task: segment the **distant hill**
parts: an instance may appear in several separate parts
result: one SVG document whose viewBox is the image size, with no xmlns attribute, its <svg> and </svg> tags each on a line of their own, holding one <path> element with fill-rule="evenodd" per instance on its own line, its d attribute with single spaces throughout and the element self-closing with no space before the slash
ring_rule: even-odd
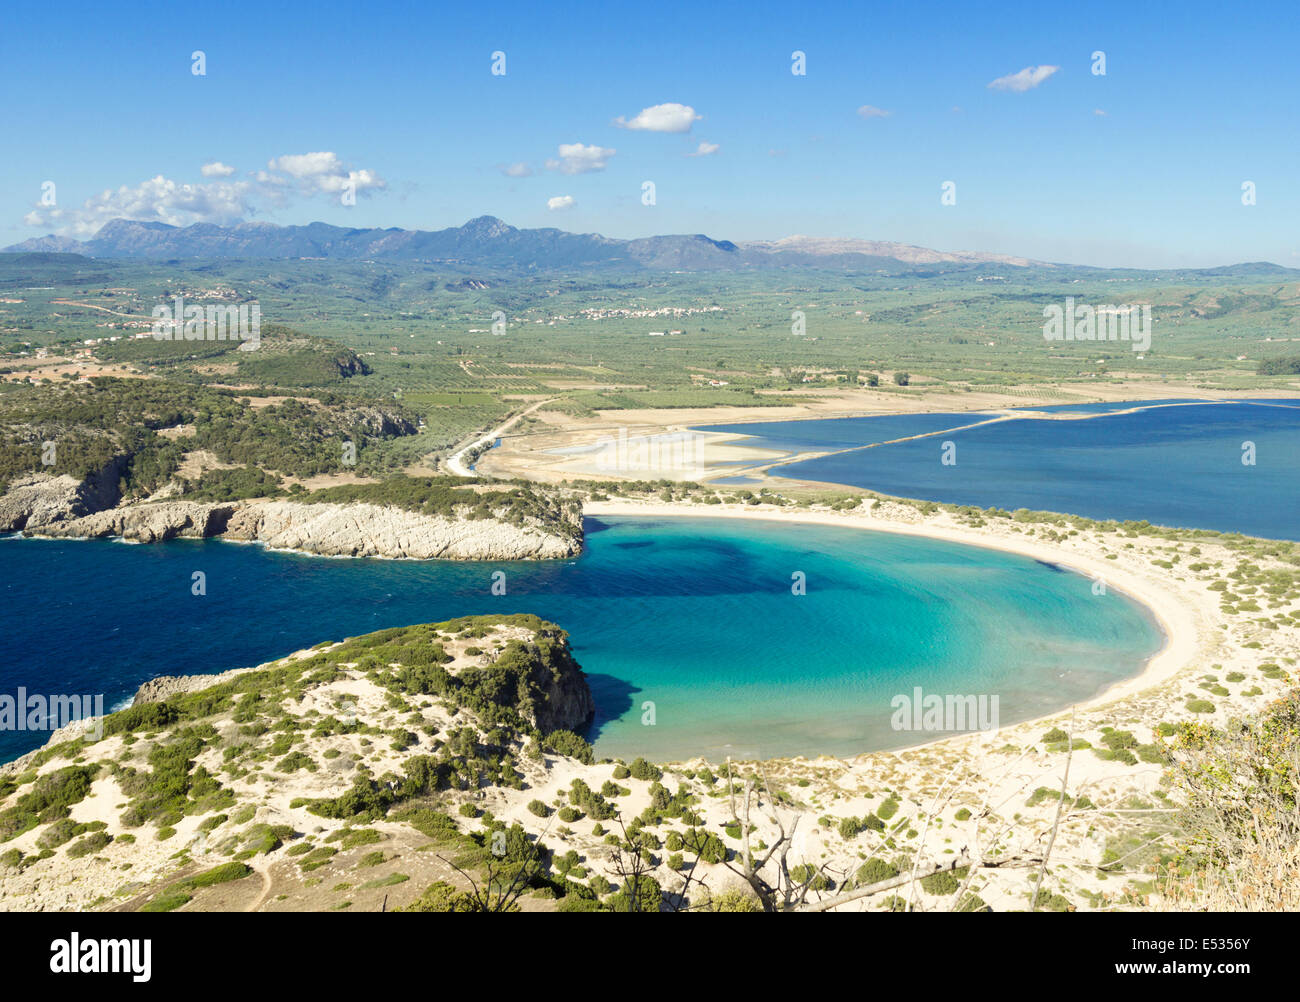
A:
<svg viewBox="0 0 1300 1002">
<path fill-rule="evenodd" d="M 963 266 L 994 265 L 1022 267 L 1038 264 L 1027 259 L 974 252 L 948 253 L 894 243 L 795 236 L 776 241 L 737 243 L 701 235 L 666 235 L 627 240 L 609 238 L 596 234 L 573 234 L 555 228 L 519 229 L 491 216 L 481 216 L 459 227 L 433 231 L 395 229 L 352 229 L 320 223 L 292 227 L 254 221 L 225 227 L 205 222 L 180 228 L 160 223 L 114 219 L 103 226 L 95 236 L 83 242 L 53 235 L 36 238 L 5 248 L 9 252 L 72 253 L 98 258 L 165 259 L 285 259 L 298 258 L 423 260 L 433 262 L 534 269 L 619 267 L 664 270 L 720 270 L 794 267 L 879 268 L 890 270 L 922 264 Z"/>
<path fill-rule="evenodd" d="M 95 283 L 109 281 L 111 267 L 82 254 L 53 251 L 33 251 L 7 254 L 0 265 L 0 289 L 17 288 L 31 285 L 34 281 Z M 42 240 L 59 238 L 42 238 L 27 243 L 38 243 Z"/>
<path fill-rule="evenodd" d="M 902 243 L 795 235 L 772 241 L 731 242 L 700 234 L 655 236 L 625 240 L 594 234 L 574 234 L 556 228 L 520 229 L 492 216 L 480 216 L 460 226 L 434 231 L 387 228 L 345 228 L 318 222 L 298 227 L 253 221 L 225 227 L 203 222 L 181 228 L 161 223 L 116 219 L 106 223 L 91 239 L 80 241 L 54 235 L 35 238 L 4 248 L 4 253 L 25 255 L 27 266 L 59 266 L 68 271 L 94 267 L 88 258 L 165 261 L 198 260 L 315 259 L 431 263 L 473 275 L 475 269 L 548 272 L 585 269 L 635 271 L 756 271 L 814 269 L 928 277 L 961 272 L 1005 277 L 1032 272 L 1045 277 L 1158 274 L 1168 278 L 1293 278 L 1300 272 L 1262 261 L 1207 269 L 1172 269 L 1155 272 L 1136 269 L 1112 269 L 1044 262 L 1021 257 L 973 251 L 946 252 Z"/>
</svg>

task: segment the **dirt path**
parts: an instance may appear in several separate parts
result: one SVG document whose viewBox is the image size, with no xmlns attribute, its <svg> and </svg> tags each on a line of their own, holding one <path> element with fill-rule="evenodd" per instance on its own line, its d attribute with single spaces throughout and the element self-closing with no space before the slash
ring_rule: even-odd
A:
<svg viewBox="0 0 1300 1002">
<path fill-rule="evenodd" d="M 51 304 L 74 306 L 96 310 L 127 319 L 141 321 L 149 321 L 153 319 L 151 316 L 122 313 L 103 306 L 66 299 L 52 299 Z"/>
<path fill-rule="evenodd" d="M 258 895 L 249 905 L 245 907 L 244 911 L 249 912 L 253 912 L 257 911 L 267 898 L 272 887 L 272 880 L 269 869 L 264 870 L 254 866 L 255 871 L 261 879 L 262 883 L 262 887 Z"/>
<path fill-rule="evenodd" d="M 476 475 L 465 465 L 463 458 L 465 454 L 481 446 L 492 442 L 503 434 L 521 420 L 555 398 L 549 398 L 535 402 L 493 430 L 463 446 L 449 457 L 445 465 L 448 472 L 460 477 L 472 477 Z"/>
</svg>

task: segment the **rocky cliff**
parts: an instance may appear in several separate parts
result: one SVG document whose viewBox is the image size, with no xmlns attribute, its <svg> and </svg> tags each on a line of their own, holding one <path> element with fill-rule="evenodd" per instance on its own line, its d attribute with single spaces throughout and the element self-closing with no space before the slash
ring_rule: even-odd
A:
<svg viewBox="0 0 1300 1002">
<path fill-rule="evenodd" d="M 260 541 L 271 547 L 328 555 L 469 560 L 559 559 L 581 553 L 582 537 L 580 518 L 557 528 L 525 524 L 517 525 L 492 519 L 465 519 L 426 515 L 406 510 L 363 503 L 343 504 L 307 504 L 289 501 L 274 501 L 245 505 L 234 512 L 223 534 L 228 539 Z"/>
<path fill-rule="evenodd" d="M 0 496 L 0 532 L 33 529 L 82 517 L 118 504 L 121 498 L 118 488 L 118 481 L 125 459 L 117 459 L 96 473 L 80 480 L 68 475 L 33 474 L 12 480 L 4 494 Z"/>
<path fill-rule="evenodd" d="M 543 734 L 560 729 L 577 731 L 591 720 L 595 711 L 595 704 L 585 675 L 571 654 L 566 633 L 547 624 L 538 627 L 536 635 L 537 643 L 529 646 L 527 655 L 529 667 L 523 688 L 529 693 L 529 705 L 523 710 L 525 718 Z"/>
<path fill-rule="evenodd" d="M 0 500 L 0 531 L 22 530 L 31 535 L 76 538 L 122 538 L 139 542 L 161 542 L 176 538 L 217 538 L 261 542 L 270 547 L 323 555 L 420 559 L 487 560 L 555 559 L 573 557 L 582 551 L 583 537 L 580 511 L 566 512 L 557 524 L 531 519 L 466 518 L 455 515 L 431 515 L 395 507 L 358 502 L 327 503 L 275 500 L 212 503 L 174 500 L 95 510 L 102 498 L 88 497 L 86 486 L 69 477 L 33 477 L 17 480 Z"/>
</svg>

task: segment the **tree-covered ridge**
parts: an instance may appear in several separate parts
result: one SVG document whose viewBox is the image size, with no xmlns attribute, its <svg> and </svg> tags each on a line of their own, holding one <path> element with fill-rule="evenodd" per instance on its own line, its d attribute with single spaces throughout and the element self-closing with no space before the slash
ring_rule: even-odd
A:
<svg viewBox="0 0 1300 1002">
<path fill-rule="evenodd" d="M 288 399 L 260 407 L 234 391 L 159 380 L 97 377 L 84 382 L 48 385 L 0 384 L 0 484 L 30 473 L 71 474 L 76 480 L 115 466 L 124 497 L 139 497 L 158 489 L 174 475 L 187 451 L 208 450 L 221 461 L 296 476 L 367 469 L 368 449 L 384 441 L 418 432 L 417 422 L 398 404 L 334 395 Z M 46 463 L 47 442 L 54 442 L 53 463 Z M 350 460 L 346 442 L 355 448 L 355 464 Z"/>
<path fill-rule="evenodd" d="M 169 378 L 192 382 L 236 384 L 272 388 L 306 388 L 335 386 L 352 377 L 368 375 L 371 370 L 353 350 L 327 339 L 303 333 L 285 325 L 268 323 L 261 326 L 256 350 L 249 350 L 246 342 L 238 340 L 157 340 L 153 338 L 132 338 L 98 344 L 95 349 L 96 356 L 106 362 L 127 363 Z"/>
</svg>

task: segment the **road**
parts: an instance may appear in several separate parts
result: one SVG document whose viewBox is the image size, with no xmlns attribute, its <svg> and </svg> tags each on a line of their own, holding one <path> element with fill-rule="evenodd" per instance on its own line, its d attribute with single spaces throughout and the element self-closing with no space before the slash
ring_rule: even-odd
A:
<svg viewBox="0 0 1300 1002">
<path fill-rule="evenodd" d="M 464 446 L 447 459 L 445 466 L 446 471 L 456 476 L 473 477 L 477 475 L 465 465 L 464 456 L 475 449 L 493 442 L 521 420 L 555 398 L 549 398 L 534 403 L 499 426 Z"/>
</svg>

